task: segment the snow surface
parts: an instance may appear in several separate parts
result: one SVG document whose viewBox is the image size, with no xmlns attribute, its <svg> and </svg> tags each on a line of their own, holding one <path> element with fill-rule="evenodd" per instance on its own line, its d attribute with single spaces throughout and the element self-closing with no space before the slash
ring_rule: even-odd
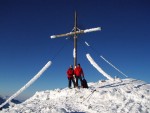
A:
<svg viewBox="0 0 150 113">
<path fill-rule="evenodd" d="M 95 83 L 88 83 L 89 87 L 89 89 L 79 88 L 75 88 L 69 89 L 69 88 L 50 90 L 36 92 L 35 95 L 24 102 L 23 103 L 14 105 L 14 106 L 7 109 L 3 109 L 0 113 L 65 113 L 69 112 L 76 113 L 150 113 L 150 84 L 148 84 L 142 81 L 130 78 L 121 80 L 119 78 L 114 81 L 109 80 L 105 80 L 99 81 Z"/>
</svg>

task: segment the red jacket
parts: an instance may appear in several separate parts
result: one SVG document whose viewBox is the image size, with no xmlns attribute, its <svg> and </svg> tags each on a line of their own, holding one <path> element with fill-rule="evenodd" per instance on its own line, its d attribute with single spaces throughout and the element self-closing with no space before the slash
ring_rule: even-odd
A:
<svg viewBox="0 0 150 113">
<path fill-rule="evenodd" d="M 83 71 L 81 67 L 76 67 L 74 71 L 75 75 L 78 76 L 82 76 L 80 75 L 84 76 L 84 75 Z"/>
<path fill-rule="evenodd" d="M 74 70 L 71 68 L 70 67 L 67 71 L 68 78 L 72 78 L 74 74 Z"/>
</svg>

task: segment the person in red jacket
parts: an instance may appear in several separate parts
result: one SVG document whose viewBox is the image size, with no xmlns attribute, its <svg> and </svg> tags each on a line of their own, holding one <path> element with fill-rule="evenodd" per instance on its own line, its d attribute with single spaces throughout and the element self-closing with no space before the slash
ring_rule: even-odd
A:
<svg viewBox="0 0 150 113">
<path fill-rule="evenodd" d="M 76 85 L 78 88 L 78 79 L 80 79 L 81 87 L 82 85 L 82 78 L 84 78 L 84 74 L 82 69 L 80 65 L 81 64 L 78 64 L 74 71 L 76 79 Z"/>
<path fill-rule="evenodd" d="M 71 88 L 71 82 L 72 80 L 73 84 L 75 88 L 75 83 L 73 75 L 74 75 L 74 70 L 71 64 L 69 68 L 67 71 L 68 83 L 68 87 Z"/>
</svg>

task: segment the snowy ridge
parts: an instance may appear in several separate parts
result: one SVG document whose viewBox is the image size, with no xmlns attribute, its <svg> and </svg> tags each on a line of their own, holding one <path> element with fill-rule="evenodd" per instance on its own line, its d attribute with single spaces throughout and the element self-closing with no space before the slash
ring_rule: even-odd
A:
<svg viewBox="0 0 150 113">
<path fill-rule="evenodd" d="M 51 90 L 36 92 L 34 96 L 22 103 L 9 108 L 10 109 L 4 109 L 0 112 L 5 113 L 26 113 L 58 113 L 74 112 L 93 113 L 150 113 L 150 84 L 148 84 L 142 81 L 134 79 L 123 79 L 122 81 L 118 80 L 114 81 L 109 80 L 96 82 L 97 83 L 88 83 L 89 87 L 89 89 L 78 88 L 68 89 L 69 88 Z"/>
</svg>

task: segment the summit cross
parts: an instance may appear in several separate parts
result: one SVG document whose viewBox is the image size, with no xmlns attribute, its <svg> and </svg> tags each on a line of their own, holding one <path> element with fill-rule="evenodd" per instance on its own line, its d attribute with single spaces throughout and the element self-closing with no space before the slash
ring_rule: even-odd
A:
<svg viewBox="0 0 150 113">
<path fill-rule="evenodd" d="M 54 39 L 53 38 L 65 37 L 69 36 L 73 36 L 74 40 L 74 47 L 73 51 L 74 63 L 74 68 L 77 64 L 77 36 L 78 34 L 82 34 L 96 31 L 101 31 L 101 27 L 92 28 L 90 29 L 80 30 L 77 26 L 77 15 L 75 11 L 74 27 L 72 31 L 68 33 L 63 34 L 55 35 L 50 36 L 50 38 Z"/>
</svg>

